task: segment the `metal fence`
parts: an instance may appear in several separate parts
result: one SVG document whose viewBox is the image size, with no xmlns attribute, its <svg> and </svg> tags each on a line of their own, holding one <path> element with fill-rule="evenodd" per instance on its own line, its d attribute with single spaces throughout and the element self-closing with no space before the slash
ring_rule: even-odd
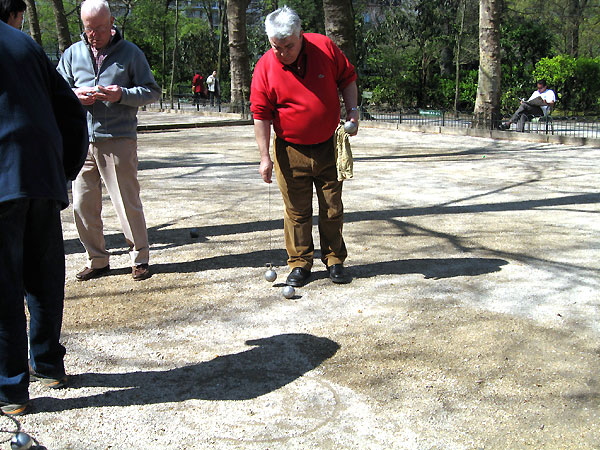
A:
<svg viewBox="0 0 600 450">
<path fill-rule="evenodd" d="M 457 128 L 472 128 L 473 114 L 469 112 L 456 112 L 436 109 L 386 110 L 368 106 L 360 106 L 360 118 L 364 121 L 370 121 L 411 125 Z M 546 119 L 526 121 L 525 132 L 594 139 L 600 139 L 600 122 L 599 118 L 583 117 L 569 117 L 554 115 Z M 239 114 L 244 119 L 250 118 L 249 103 L 245 102 L 234 104 L 216 101 L 212 107 L 207 99 L 200 99 L 199 103 L 195 105 L 191 93 L 183 92 L 174 96 L 173 103 L 173 109 L 184 111 L 222 112 Z M 171 109 L 171 99 L 162 99 L 150 106 L 154 108 L 165 109 Z M 518 132 L 514 123 L 508 132 Z"/>
<path fill-rule="evenodd" d="M 364 106 L 360 108 L 361 120 L 368 120 L 391 123 L 425 126 L 433 126 L 457 128 L 471 128 L 473 117 L 472 113 L 447 111 L 438 109 L 424 109 L 402 110 L 390 111 Z M 526 122 L 524 132 L 533 133 L 553 134 L 553 135 L 600 139 L 600 119 L 589 117 L 569 117 L 554 115 L 547 118 L 535 118 Z M 509 131 L 516 132 L 516 127 L 514 123 Z"/>
<path fill-rule="evenodd" d="M 174 110 L 184 112 L 204 112 L 208 113 L 213 112 L 239 114 L 242 119 L 250 119 L 249 102 L 241 102 L 234 104 L 227 102 L 222 102 L 220 98 L 215 98 L 213 105 L 211 105 L 209 99 L 202 98 L 196 103 L 192 95 L 186 94 L 175 94 L 172 102 L 170 98 L 162 98 L 155 102 L 147 106 L 148 108 L 164 110 Z"/>
</svg>

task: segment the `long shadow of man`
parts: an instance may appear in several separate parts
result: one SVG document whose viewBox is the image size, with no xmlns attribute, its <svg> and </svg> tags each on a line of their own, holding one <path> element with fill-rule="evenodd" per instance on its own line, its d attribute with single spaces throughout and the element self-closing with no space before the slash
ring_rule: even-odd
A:
<svg viewBox="0 0 600 450">
<path fill-rule="evenodd" d="M 292 382 L 319 365 L 338 351 L 339 345 L 332 340 L 307 334 L 284 334 L 261 339 L 250 340 L 245 343 L 256 347 L 244 352 L 217 357 L 209 361 L 164 371 L 148 371 L 129 373 L 87 373 L 72 377 L 72 388 L 91 387 L 116 388 L 103 393 L 87 397 L 67 399 L 41 398 L 36 399 L 36 410 L 48 411 L 62 411 L 81 408 L 96 407 L 140 405 L 185 401 L 191 399 L 218 400 L 248 400 L 270 393 Z"/>
</svg>

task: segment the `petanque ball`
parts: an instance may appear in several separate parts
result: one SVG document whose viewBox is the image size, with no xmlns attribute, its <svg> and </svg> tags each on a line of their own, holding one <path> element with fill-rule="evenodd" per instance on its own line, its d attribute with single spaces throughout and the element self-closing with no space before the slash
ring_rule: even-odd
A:
<svg viewBox="0 0 600 450">
<path fill-rule="evenodd" d="M 274 282 L 277 277 L 277 273 L 271 268 L 267 270 L 266 271 L 264 275 L 265 280 L 269 282 Z"/>
<path fill-rule="evenodd" d="M 18 432 L 12 437 L 10 444 L 12 450 L 26 450 L 31 448 L 33 444 L 33 441 L 29 435 L 23 432 Z"/>
<path fill-rule="evenodd" d="M 344 129 L 346 133 L 351 134 L 355 133 L 357 131 L 358 127 L 358 125 L 354 122 L 350 121 L 346 121 L 344 125 Z"/>
<path fill-rule="evenodd" d="M 282 292 L 284 297 L 288 299 L 291 299 L 295 294 L 295 290 L 293 286 L 292 286 L 287 285 L 283 287 Z"/>
</svg>

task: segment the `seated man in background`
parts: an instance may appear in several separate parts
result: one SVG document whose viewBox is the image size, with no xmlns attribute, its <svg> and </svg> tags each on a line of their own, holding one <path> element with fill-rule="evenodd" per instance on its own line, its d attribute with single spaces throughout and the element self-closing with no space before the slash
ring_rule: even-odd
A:
<svg viewBox="0 0 600 450">
<path fill-rule="evenodd" d="M 519 107 L 508 122 L 500 125 L 500 129 L 505 130 L 509 130 L 512 123 L 517 123 L 517 131 L 523 132 L 524 130 L 525 122 L 531 118 L 529 117 L 540 117 L 547 114 L 548 108 L 552 109 L 556 101 L 556 97 L 554 91 L 548 88 L 545 80 L 539 80 L 537 83 L 537 88 L 526 102 L 523 98 Z"/>
</svg>

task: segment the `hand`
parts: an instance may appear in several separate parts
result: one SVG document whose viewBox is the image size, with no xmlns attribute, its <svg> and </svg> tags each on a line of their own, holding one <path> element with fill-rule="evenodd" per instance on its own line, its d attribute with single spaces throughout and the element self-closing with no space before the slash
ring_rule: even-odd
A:
<svg viewBox="0 0 600 450">
<path fill-rule="evenodd" d="M 95 96 L 96 99 L 102 101 L 107 101 L 113 103 L 120 101 L 122 96 L 122 90 L 120 86 L 116 85 L 110 85 L 105 87 L 100 85 L 97 86 L 98 91 Z"/>
<path fill-rule="evenodd" d="M 80 87 L 73 90 L 73 91 L 80 101 L 84 106 L 88 106 L 94 104 L 96 100 L 96 94 L 97 92 L 95 87 Z"/>
<path fill-rule="evenodd" d="M 273 162 L 270 158 L 261 159 L 261 160 L 259 168 L 259 172 L 263 180 L 267 183 L 272 183 Z"/>
<path fill-rule="evenodd" d="M 359 112 L 356 110 L 351 110 L 353 111 L 348 111 L 346 117 L 346 121 L 350 121 L 356 124 L 357 126 L 357 131 L 351 134 L 348 135 L 353 136 L 357 135 L 358 131 L 359 121 Z"/>
</svg>

